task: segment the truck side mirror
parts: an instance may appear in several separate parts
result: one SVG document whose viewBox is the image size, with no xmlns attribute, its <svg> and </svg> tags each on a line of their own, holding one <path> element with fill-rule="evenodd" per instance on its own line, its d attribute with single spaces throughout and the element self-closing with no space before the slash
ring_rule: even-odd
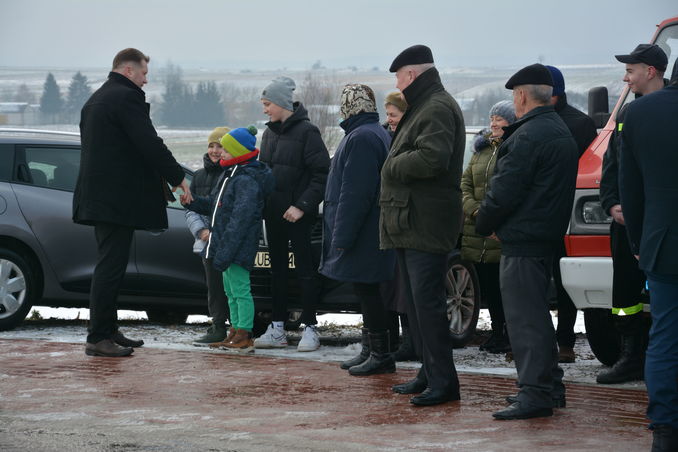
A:
<svg viewBox="0 0 678 452">
<path fill-rule="evenodd" d="M 600 129 L 604 127 L 610 117 L 608 99 L 608 91 L 606 87 L 602 86 L 600 87 L 595 87 L 590 89 L 588 95 L 588 114 L 594 121 L 596 128 Z"/>
</svg>

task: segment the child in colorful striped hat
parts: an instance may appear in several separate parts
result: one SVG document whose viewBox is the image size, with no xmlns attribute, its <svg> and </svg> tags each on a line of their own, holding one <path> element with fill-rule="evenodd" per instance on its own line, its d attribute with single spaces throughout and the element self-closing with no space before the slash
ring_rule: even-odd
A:
<svg viewBox="0 0 678 452">
<path fill-rule="evenodd" d="M 256 159 L 260 151 L 256 148 L 256 127 L 233 129 L 221 138 L 221 143 L 224 149 L 220 163 L 222 167 L 233 167 L 231 174 L 222 181 L 217 195 L 196 197 L 192 203 L 185 205 L 187 209 L 212 216 L 211 234 L 205 252 L 205 258 L 213 258 L 213 267 L 223 273 L 224 289 L 228 298 L 232 326 L 223 342 L 210 343 L 210 347 L 245 353 L 254 351 L 251 334 L 254 316 L 254 305 L 250 288 L 250 273 L 254 263 L 259 241 L 264 200 L 273 191 L 274 183 L 271 171 L 267 166 Z"/>
</svg>

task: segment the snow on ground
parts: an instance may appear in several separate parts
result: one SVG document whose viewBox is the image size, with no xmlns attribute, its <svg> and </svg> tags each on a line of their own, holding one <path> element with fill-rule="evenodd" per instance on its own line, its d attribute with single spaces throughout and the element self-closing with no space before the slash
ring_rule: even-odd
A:
<svg viewBox="0 0 678 452">
<path fill-rule="evenodd" d="M 256 350 L 255 354 L 288 359 L 302 359 L 323 362 L 341 362 L 359 353 L 359 328 L 362 324 L 362 316 L 355 314 L 325 314 L 318 316 L 322 345 L 318 351 L 302 353 L 296 352 L 296 344 L 300 336 L 299 332 L 289 332 L 290 346 L 284 349 L 272 350 Z M 208 318 L 204 316 L 190 316 L 186 324 L 170 326 L 146 322 L 146 313 L 138 311 L 118 311 L 122 330 L 131 337 L 144 339 L 146 348 L 187 351 L 202 353 L 229 353 L 224 351 L 194 346 L 192 341 L 203 334 L 208 326 Z M 0 339 L 30 339 L 74 343 L 83 342 L 86 335 L 86 324 L 83 320 L 88 319 L 88 309 L 78 309 L 35 307 L 35 311 L 44 319 L 56 319 L 47 321 L 26 321 L 15 330 L 0 332 Z M 465 348 L 454 350 L 455 363 L 459 372 L 516 377 L 514 363 L 508 360 L 504 354 L 497 355 L 479 351 L 478 344 L 484 340 L 480 338 Z M 567 382 L 595 383 L 595 377 L 603 367 L 591 351 L 585 336 L 583 316 L 580 310 L 575 327 L 577 338 L 575 349 L 577 359 L 574 364 L 562 364 Z M 481 310 L 477 329 L 479 336 L 487 336 L 490 328 L 490 318 L 487 310 Z M 403 369 L 420 367 L 418 362 L 399 362 L 398 367 Z M 643 382 L 620 385 L 624 387 L 644 388 Z M 558 323 L 554 312 L 554 324 Z"/>
</svg>

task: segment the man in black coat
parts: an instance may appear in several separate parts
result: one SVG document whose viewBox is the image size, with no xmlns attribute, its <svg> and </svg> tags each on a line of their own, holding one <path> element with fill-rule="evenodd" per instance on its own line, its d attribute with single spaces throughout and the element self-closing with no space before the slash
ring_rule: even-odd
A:
<svg viewBox="0 0 678 452">
<path fill-rule="evenodd" d="M 482 203 L 476 219 L 476 232 L 485 236 L 495 234 L 502 243 L 502 254 L 500 264 L 500 282 L 507 327 L 518 374 L 519 395 L 507 397 L 510 407 L 492 414 L 497 419 L 503 420 L 550 416 L 553 408 L 565 405 L 565 389 L 562 383 L 563 371 L 559 368 L 555 334 L 548 306 L 548 287 L 550 283 L 553 256 L 557 251 L 567 228 L 574 196 L 578 159 L 576 143 L 566 126 L 550 104 L 553 82 L 549 70 L 540 63 L 522 68 L 508 80 L 505 88 L 512 89 L 516 116 L 521 119 L 505 129 L 504 141 L 499 149 L 496 173 L 490 182 L 490 189 Z"/>
<path fill-rule="evenodd" d="M 576 338 L 574 331 L 574 326 L 576 322 L 577 309 L 563 286 L 559 263 L 561 258 L 566 256 L 565 244 L 563 240 L 560 247 L 554 257 L 553 268 L 553 275 L 557 293 L 558 319 L 556 334 L 559 353 L 558 357 L 560 363 L 571 363 L 575 361 L 574 347 Z M 551 103 L 573 136 L 577 144 L 579 156 L 580 158 L 597 135 L 597 131 L 594 121 L 587 115 L 567 103 L 564 78 L 559 69 L 553 66 L 547 66 L 555 83 L 551 99 Z"/>
<path fill-rule="evenodd" d="M 152 124 L 142 88 L 146 81 L 149 58 L 138 50 L 129 48 L 119 52 L 113 60 L 113 67 L 108 79 L 90 98 L 82 108 L 80 127 L 82 147 L 80 169 L 73 200 L 73 220 L 77 223 L 94 226 L 99 255 L 92 279 L 90 298 L 90 319 L 85 353 L 94 356 L 126 356 L 144 342 L 125 338 L 117 329 L 117 297 L 125 272 L 135 229 L 159 230 L 168 228 L 166 206 L 171 196 L 167 183 L 183 190 L 182 200 L 192 200 L 184 171 L 158 136 Z"/>
<path fill-rule="evenodd" d="M 619 174 L 620 136 L 623 130 L 627 106 L 623 106 L 617 115 L 615 127 L 610 137 L 609 144 L 603 159 L 602 176 L 600 187 L 601 208 L 613 218 L 610 228 L 610 245 L 613 264 L 612 310 L 615 328 L 622 338 L 621 352 L 617 361 L 611 368 L 603 370 L 597 377 L 597 382 L 603 384 L 616 384 L 643 378 L 643 367 L 645 348 L 645 328 L 642 316 L 643 306 L 641 295 L 646 279 L 631 251 L 628 243 L 623 210 L 620 200 L 618 178 Z M 663 75 L 669 59 L 658 45 L 640 44 L 628 55 L 617 55 L 615 59 L 626 64 L 624 79 L 635 96 L 643 96 L 661 89 L 664 85 Z"/>
<path fill-rule="evenodd" d="M 678 451 L 678 209 L 678 147 L 672 132 L 678 129 L 678 63 L 675 63 L 671 85 L 632 102 L 627 109 L 626 120 L 621 136 L 620 173 L 619 185 L 625 220 L 631 251 L 639 260 L 639 266 L 647 276 L 651 300 L 652 324 L 645 365 L 645 377 L 649 401 L 647 413 L 654 438 L 652 451 Z"/>
</svg>

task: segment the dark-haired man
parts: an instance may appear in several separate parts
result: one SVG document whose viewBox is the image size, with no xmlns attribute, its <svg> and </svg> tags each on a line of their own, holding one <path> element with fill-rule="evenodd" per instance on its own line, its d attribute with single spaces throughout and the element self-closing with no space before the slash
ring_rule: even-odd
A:
<svg viewBox="0 0 678 452">
<path fill-rule="evenodd" d="M 166 209 L 167 201 L 172 198 L 167 184 L 183 189 L 182 201 L 190 202 L 192 198 L 184 172 L 156 132 L 151 121 L 143 87 L 147 80 L 149 58 L 137 49 L 127 48 L 116 54 L 108 79 L 90 98 L 82 108 L 80 126 L 82 148 L 79 174 L 73 199 L 73 220 L 77 223 L 93 226 L 98 248 L 98 259 L 92 279 L 90 298 L 90 319 L 85 351 L 87 355 L 117 357 L 130 355 L 135 347 L 143 346 L 143 341 L 126 338 L 117 328 L 117 298 L 127 265 L 133 236 L 135 229 L 160 230 L 168 227 Z"/>
</svg>

